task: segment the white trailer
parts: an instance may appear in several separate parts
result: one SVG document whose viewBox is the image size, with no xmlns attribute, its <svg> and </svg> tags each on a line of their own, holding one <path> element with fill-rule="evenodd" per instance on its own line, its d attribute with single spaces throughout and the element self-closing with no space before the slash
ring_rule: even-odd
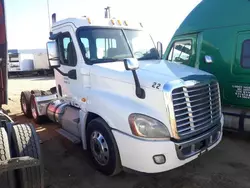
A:
<svg viewBox="0 0 250 188">
<path fill-rule="evenodd" d="M 47 51 L 42 49 L 32 49 L 28 50 L 9 50 L 8 55 L 8 71 L 11 75 L 11 73 L 22 74 L 28 73 L 47 74 L 53 71 L 50 67 L 48 61 Z"/>
<path fill-rule="evenodd" d="M 33 56 L 33 54 L 23 54 L 18 52 L 16 53 L 8 53 L 8 71 L 11 72 L 31 71 L 35 70 L 34 69 Z"/>
<path fill-rule="evenodd" d="M 43 52 L 39 53 L 35 53 L 33 54 L 34 70 L 48 70 L 50 69 L 48 59 L 47 52 Z"/>
<path fill-rule="evenodd" d="M 221 110 L 219 87 L 217 80 L 213 75 L 178 63 L 161 60 L 162 52 L 162 45 L 158 42 L 156 47 L 149 34 L 143 29 L 142 25 L 136 22 L 111 19 L 91 19 L 87 17 L 82 18 L 70 18 L 53 23 L 52 30 L 50 37 L 51 41 L 47 43 L 48 54 L 50 66 L 54 68 L 56 87 L 46 91 L 26 91 L 21 94 L 22 108 L 25 115 L 32 116 L 36 123 L 40 123 L 45 117 L 60 124 L 62 128 L 57 131 L 75 143 L 82 143 L 83 150 L 88 150 L 92 160 L 98 170 L 107 175 L 113 175 L 118 173 L 125 167 L 139 172 L 154 173 L 166 171 L 179 167 L 195 159 L 216 146 L 222 139 L 223 116 Z"/>
</svg>

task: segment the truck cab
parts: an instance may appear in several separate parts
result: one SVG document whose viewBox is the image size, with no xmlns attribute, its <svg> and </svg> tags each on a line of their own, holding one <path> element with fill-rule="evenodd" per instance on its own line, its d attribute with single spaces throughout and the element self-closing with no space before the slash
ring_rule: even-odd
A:
<svg viewBox="0 0 250 188">
<path fill-rule="evenodd" d="M 221 91 L 221 99 L 226 122 L 225 125 L 228 128 L 240 131 L 250 131 L 250 120 L 248 115 L 250 104 L 250 90 L 249 79 L 250 71 L 249 66 L 250 28 L 248 17 L 248 11 L 250 7 L 250 1 L 224 0 L 203 0 L 195 7 L 180 25 L 174 34 L 164 54 L 163 59 L 174 61 L 208 72 L 216 76 L 219 82 Z"/>
<path fill-rule="evenodd" d="M 47 91 L 32 91 L 30 111 L 34 119 L 39 122 L 42 116 L 47 116 L 51 120 L 61 125 L 60 133 L 75 142 L 81 142 L 84 149 L 88 150 L 96 168 L 105 174 L 112 175 L 119 173 L 124 167 L 140 172 L 153 173 L 166 171 L 186 164 L 217 145 L 222 139 L 223 116 L 221 112 L 219 86 L 215 77 L 208 73 L 178 63 L 161 60 L 162 49 L 160 43 L 156 46 L 151 37 L 138 22 L 113 19 L 92 19 L 87 17 L 71 18 L 54 22 L 47 47 L 50 66 L 54 68 L 56 87 Z"/>
</svg>

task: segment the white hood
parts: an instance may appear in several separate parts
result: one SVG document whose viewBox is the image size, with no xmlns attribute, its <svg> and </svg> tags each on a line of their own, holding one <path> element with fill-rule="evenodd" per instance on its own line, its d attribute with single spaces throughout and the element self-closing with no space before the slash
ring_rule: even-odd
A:
<svg viewBox="0 0 250 188">
<path fill-rule="evenodd" d="M 210 75 L 211 77 L 211 74 L 189 66 L 183 65 L 179 63 L 166 61 L 167 60 L 148 60 L 146 61 L 139 61 L 140 65 L 139 64 L 139 69 L 136 71 L 140 82 L 143 88 L 144 87 L 152 87 L 153 82 L 160 83 L 162 87 L 165 83 L 166 83 L 171 81 L 194 76 L 195 77 L 199 75 Z M 124 63 L 122 62 L 112 62 L 114 63 L 110 63 L 96 64 L 96 66 L 100 68 L 100 67 L 105 68 L 106 72 L 102 69 L 98 74 L 107 78 L 119 80 L 125 82 L 133 83 L 134 85 L 134 80 L 131 71 L 129 71 L 125 70 Z"/>
</svg>

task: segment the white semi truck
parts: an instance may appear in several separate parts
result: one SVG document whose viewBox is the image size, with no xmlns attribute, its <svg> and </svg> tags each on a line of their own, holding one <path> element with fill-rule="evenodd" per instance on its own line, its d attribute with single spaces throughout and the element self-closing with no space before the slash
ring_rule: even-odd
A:
<svg viewBox="0 0 250 188">
<path fill-rule="evenodd" d="M 152 39 L 139 23 L 112 19 L 90 19 L 89 17 L 73 18 L 57 21 L 54 13 L 52 29 L 47 47 L 50 66 L 54 68 L 56 87 L 46 91 L 24 91 L 21 95 L 21 103 L 24 114 L 33 118 L 38 124 L 46 117 L 61 125 L 60 133 L 72 141 L 78 143 L 82 143 L 83 149 L 88 151 L 97 169 L 107 175 L 115 175 L 125 168 L 141 172 L 152 173 L 167 171 L 188 163 L 219 144 L 222 138 L 223 116 L 221 111 L 219 87 L 216 78 L 211 74 L 178 63 L 161 60 L 162 50 L 162 45 L 158 42 L 156 47 Z"/>
</svg>

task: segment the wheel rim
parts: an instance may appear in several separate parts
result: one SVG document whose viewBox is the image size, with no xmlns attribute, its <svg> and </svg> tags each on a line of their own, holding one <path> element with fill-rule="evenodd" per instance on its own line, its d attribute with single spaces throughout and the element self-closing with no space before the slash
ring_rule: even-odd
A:
<svg viewBox="0 0 250 188">
<path fill-rule="evenodd" d="M 36 107 L 35 106 L 34 101 L 32 101 L 31 104 L 31 109 L 33 118 L 36 119 L 37 117 Z"/>
<path fill-rule="evenodd" d="M 90 145 L 91 147 L 91 151 L 95 159 L 99 164 L 103 166 L 107 164 L 109 160 L 109 150 L 108 145 L 105 139 L 101 133 L 97 131 L 94 131 L 91 135 Z"/>
<path fill-rule="evenodd" d="M 25 112 L 23 113 L 27 113 L 27 105 L 24 97 L 22 96 L 21 102 L 23 111 Z"/>
</svg>

